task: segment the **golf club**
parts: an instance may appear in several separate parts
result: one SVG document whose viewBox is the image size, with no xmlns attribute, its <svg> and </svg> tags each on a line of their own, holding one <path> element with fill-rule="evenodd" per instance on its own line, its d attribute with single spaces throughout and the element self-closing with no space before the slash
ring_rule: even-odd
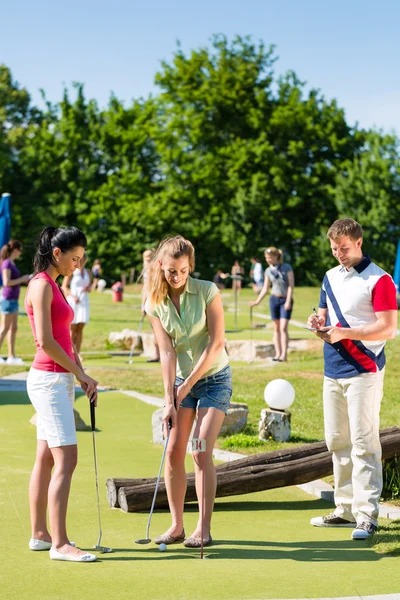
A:
<svg viewBox="0 0 400 600">
<path fill-rule="evenodd" d="M 140 321 L 138 328 L 137 333 L 132 343 L 132 344 L 129 357 L 128 364 L 132 364 L 133 360 L 132 360 L 134 349 L 135 346 L 139 335 L 140 335 L 144 320 L 146 315 L 144 314 L 143 314 Z"/>
<path fill-rule="evenodd" d="M 204 559 L 204 525 L 205 503 L 205 459 L 206 443 L 206 439 L 199 439 L 197 444 L 198 448 L 198 451 L 202 453 L 203 468 L 202 471 L 202 489 L 201 512 L 200 517 L 201 523 L 201 540 L 200 559 Z"/>
<path fill-rule="evenodd" d="M 172 427 L 172 422 L 170 418 L 168 425 L 168 430 L 167 437 L 165 441 L 161 462 L 157 479 L 154 493 L 149 515 L 146 530 L 146 537 L 141 539 L 136 540 L 135 543 L 143 545 L 151 542 L 151 538 L 149 536 L 150 525 L 154 509 L 156 499 L 160 480 L 165 458 L 166 452 L 168 445 L 169 440 Z M 174 404 L 176 408 L 176 400 L 174 397 Z"/>
<path fill-rule="evenodd" d="M 102 536 L 102 528 L 100 510 L 99 488 L 98 481 L 98 475 L 97 456 L 96 447 L 95 430 L 96 426 L 95 421 L 95 406 L 92 400 L 93 396 L 89 399 L 90 405 L 90 411 L 91 425 L 93 445 L 94 461 L 96 486 L 97 498 L 98 520 L 99 524 L 99 534 L 97 544 L 92 548 L 97 550 L 101 553 L 109 553 L 113 552 L 112 548 L 106 547 L 100 545 Z"/>
<path fill-rule="evenodd" d="M 206 558 L 204 555 L 204 526 L 205 504 L 205 477 L 206 455 L 205 456 L 206 448 L 206 438 L 192 438 L 192 452 L 197 452 L 201 454 L 202 457 L 198 456 L 198 462 L 202 461 L 202 481 L 201 485 L 202 489 L 201 494 L 201 504 L 199 501 L 200 519 L 200 556 L 196 555 L 196 557 L 201 559 Z"/>
</svg>

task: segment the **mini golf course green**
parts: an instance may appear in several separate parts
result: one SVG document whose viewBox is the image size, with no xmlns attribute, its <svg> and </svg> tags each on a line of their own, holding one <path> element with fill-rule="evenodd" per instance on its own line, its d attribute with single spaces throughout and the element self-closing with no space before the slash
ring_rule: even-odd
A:
<svg viewBox="0 0 400 600">
<path fill-rule="evenodd" d="M 105 478 L 121 476 L 156 476 L 162 449 L 151 442 L 151 415 L 154 408 L 117 392 L 100 394 L 97 416 L 97 438 L 103 531 L 102 543 L 116 549 L 113 554 L 101 555 L 98 562 L 90 564 L 51 562 L 47 552 L 33 553 L 27 547 L 30 534 L 27 488 L 34 457 L 36 430 L 29 422 L 33 410 L 25 393 L 1 393 L 0 398 L 0 550 L 1 554 L 0 595 L 1 600 L 107 599 L 174 600 L 231 600 L 357 596 L 395 593 L 400 591 L 399 558 L 378 555 L 363 542 L 350 541 L 350 530 L 320 529 L 309 526 L 310 517 L 329 512 L 331 506 L 294 488 L 287 488 L 217 500 L 212 531 L 215 545 L 206 549 L 207 561 L 196 560 L 196 553 L 179 545 L 160 553 L 156 545 L 137 546 L 134 539 L 144 537 L 148 514 L 128 514 L 108 508 L 105 491 Z M 91 432 L 78 433 L 79 463 L 73 481 L 68 518 L 70 538 L 82 548 L 89 549 L 97 542 L 98 528 Z M 154 514 L 150 534 L 153 538 L 169 526 L 168 512 Z M 185 527 L 187 534 L 191 533 L 197 518 L 196 505 L 187 506 Z M 89 420 L 88 400 L 81 396 L 75 404 L 85 422 Z"/>
</svg>

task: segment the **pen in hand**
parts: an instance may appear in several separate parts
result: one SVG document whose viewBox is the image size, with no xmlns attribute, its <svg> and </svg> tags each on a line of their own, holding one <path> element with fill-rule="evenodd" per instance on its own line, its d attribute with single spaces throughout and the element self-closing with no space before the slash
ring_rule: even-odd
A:
<svg viewBox="0 0 400 600">
<path fill-rule="evenodd" d="M 319 320 L 319 316 L 317 312 L 315 307 L 313 305 L 312 309 L 313 313 L 317 319 L 318 325 L 319 326 L 315 328 L 318 329 L 320 325 Z"/>
</svg>

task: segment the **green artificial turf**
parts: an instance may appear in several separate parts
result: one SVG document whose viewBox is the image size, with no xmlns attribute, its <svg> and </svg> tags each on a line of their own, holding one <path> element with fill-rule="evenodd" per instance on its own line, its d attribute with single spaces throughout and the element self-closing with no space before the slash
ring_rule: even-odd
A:
<svg viewBox="0 0 400 600">
<path fill-rule="evenodd" d="M 398 559 L 379 555 L 364 542 L 351 542 L 349 530 L 312 528 L 308 523 L 311 517 L 328 512 L 331 508 L 327 503 L 314 499 L 296 488 L 287 488 L 217 500 L 211 529 L 216 544 L 206 550 L 209 560 L 199 561 L 195 552 L 178 545 L 161 554 L 155 545 L 137 546 L 134 540 L 145 536 L 148 514 L 129 514 L 107 508 L 104 480 L 111 476 L 155 476 L 158 471 L 162 448 L 151 443 L 151 416 L 154 408 L 117 392 L 101 393 L 97 413 L 97 441 L 103 527 L 103 544 L 115 547 L 115 554 L 101 555 L 97 563 L 81 564 L 50 561 L 47 552 L 35 553 L 26 549 L 30 535 L 27 490 L 35 449 L 35 428 L 28 422 L 33 412 L 25 393 L 4 393 L 0 394 L 0 551 L 1 555 L 0 596 L 1 600 L 103 600 L 115 599 L 166 600 L 244 600 L 268 598 L 309 598 L 394 593 L 399 591 Z M 78 433 L 79 463 L 73 482 L 68 517 L 69 535 L 81 548 L 90 549 L 97 540 L 98 529 L 91 432 Z M 169 526 L 169 513 L 164 511 L 154 514 L 150 534 L 153 538 Z M 187 507 L 185 526 L 188 534 L 194 529 L 197 518 L 196 504 Z M 81 396 L 75 404 L 82 417 L 88 421 L 88 400 Z"/>
</svg>

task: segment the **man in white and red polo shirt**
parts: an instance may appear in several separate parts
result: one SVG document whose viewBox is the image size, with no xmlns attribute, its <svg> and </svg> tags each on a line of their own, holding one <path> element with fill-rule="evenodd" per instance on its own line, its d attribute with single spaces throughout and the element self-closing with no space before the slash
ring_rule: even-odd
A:
<svg viewBox="0 0 400 600">
<path fill-rule="evenodd" d="M 362 253 L 363 232 L 360 225 L 352 219 L 341 219 L 334 222 L 327 233 L 333 254 L 340 264 L 327 272 L 323 281 L 318 312 L 309 317 L 307 325 L 317 329 L 316 335 L 324 341 L 324 381 L 323 394 L 325 435 L 328 448 L 333 454 L 333 463 L 336 510 L 329 515 L 311 519 L 311 525 L 323 527 L 353 527 L 352 539 L 365 539 L 377 530 L 379 509 L 378 505 L 382 487 L 381 447 L 379 437 L 379 415 L 382 396 L 385 361 L 384 347 L 387 340 L 395 337 L 397 326 L 397 307 L 395 286 L 391 277 Z"/>
</svg>

